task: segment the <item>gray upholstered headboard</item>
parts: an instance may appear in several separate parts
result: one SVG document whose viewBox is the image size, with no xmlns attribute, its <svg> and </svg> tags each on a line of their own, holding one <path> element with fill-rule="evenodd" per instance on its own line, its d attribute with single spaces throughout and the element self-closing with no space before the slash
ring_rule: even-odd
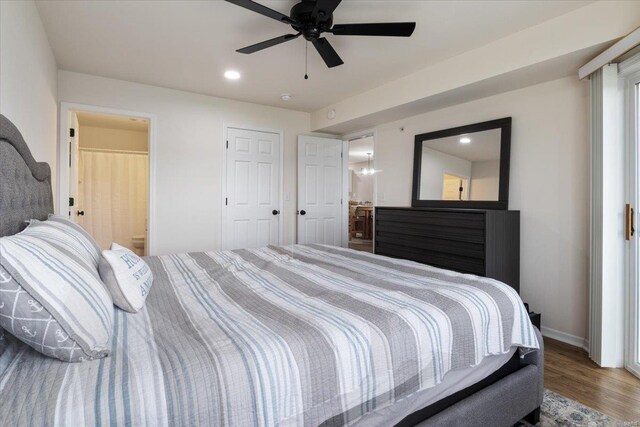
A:
<svg viewBox="0 0 640 427">
<path fill-rule="evenodd" d="M 49 213 L 53 213 L 53 200 L 51 184 L 51 170 L 48 164 L 36 162 L 21 134 L 15 126 L 4 115 L 0 115 L 0 237 L 15 234 L 25 228 L 25 220 L 34 219 L 46 219 Z"/>
</svg>

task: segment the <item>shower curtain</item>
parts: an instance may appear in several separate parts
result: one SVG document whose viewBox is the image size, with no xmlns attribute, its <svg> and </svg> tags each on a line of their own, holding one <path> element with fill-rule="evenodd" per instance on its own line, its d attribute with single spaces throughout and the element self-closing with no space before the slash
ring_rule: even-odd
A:
<svg viewBox="0 0 640 427">
<path fill-rule="evenodd" d="M 138 235 L 146 235 L 146 229 L 148 194 L 148 154 L 144 153 L 81 149 L 79 167 L 78 208 L 86 213 L 78 218 L 80 223 L 96 240 L 102 249 L 106 249 L 114 242 L 133 250 L 132 237 Z"/>
</svg>

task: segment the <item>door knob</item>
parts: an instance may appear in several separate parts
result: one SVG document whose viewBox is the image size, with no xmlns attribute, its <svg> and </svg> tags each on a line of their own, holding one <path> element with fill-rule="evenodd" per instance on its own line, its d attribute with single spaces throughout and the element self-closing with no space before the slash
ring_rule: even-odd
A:
<svg viewBox="0 0 640 427">
<path fill-rule="evenodd" d="M 279 210 L 275 210 L 275 208 L 272 212 L 273 215 L 277 215 L 281 212 Z"/>
<path fill-rule="evenodd" d="M 306 211 L 304 210 L 300 210 L 300 215 L 306 215 Z"/>
<path fill-rule="evenodd" d="M 84 216 L 84 211 L 82 210 L 78 210 L 77 213 L 78 216 Z"/>
</svg>

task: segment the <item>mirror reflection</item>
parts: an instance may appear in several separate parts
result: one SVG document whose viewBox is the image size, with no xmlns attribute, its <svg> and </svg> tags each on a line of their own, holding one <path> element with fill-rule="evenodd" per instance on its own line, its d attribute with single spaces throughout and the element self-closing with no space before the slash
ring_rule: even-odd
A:
<svg viewBox="0 0 640 427">
<path fill-rule="evenodd" d="M 441 138 L 422 141 L 422 154 L 420 174 L 419 200 L 475 201 L 499 201 L 501 129 L 497 128 L 484 131 L 463 134 Z"/>
</svg>

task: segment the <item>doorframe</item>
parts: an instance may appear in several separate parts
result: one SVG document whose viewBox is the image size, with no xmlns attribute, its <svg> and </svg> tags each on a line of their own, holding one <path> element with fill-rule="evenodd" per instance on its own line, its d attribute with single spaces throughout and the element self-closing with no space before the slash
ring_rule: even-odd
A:
<svg viewBox="0 0 640 427">
<path fill-rule="evenodd" d="M 470 194 L 470 190 L 471 180 L 470 176 L 463 175 L 449 170 L 443 170 L 443 175 L 447 175 L 454 176 L 462 180 L 466 180 L 467 185 L 466 185 L 465 189 L 467 197 L 467 199 L 460 199 L 463 200 L 469 200 Z"/>
<path fill-rule="evenodd" d="M 225 222 L 227 218 L 227 211 L 225 201 L 227 197 L 227 150 L 226 145 L 228 141 L 227 137 L 229 128 L 258 132 L 277 134 L 280 142 L 280 164 L 279 171 L 280 177 L 278 185 L 279 202 L 278 207 L 280 213 L 278 216 L 278 244 L 281 245 L 284 240 L 284 188 L 284 130 L 280 129 L 259 127 L 248 125 L 241 125 L 223 122 L 222 131 L 222 138 L 223 162 L 221 170 L 222 195 L 220 203 L 221 205 L 221 231 L 220 248 L 224 250 L 226 234 L 225 227 Z"/>
<path fill-rule="evenodd" d="M 349 236 L 349 172 L 349 142 L 352 140 L 372 135 L 374 144 L 373 155 L 373 169 L 377 171 L 378 169 L 376 165 L 377 159 L 377 131 L 375 127 L 362 130 L 342 135 L 338 138 L 343 140 L 343 180 L 342 197 L 345 202 L 343 206 L 342 246 L 348 248 Z M 373 195 L 372 200 L 374 211 L 374 220 L 372 226 L 372 246 L 375 253 L 375 209 L 378 204 L 378 186 L 377 173 L 372 175 L 374 179 L 373 186 Z"/>
<path fill-rule="evenodd" d="M 638 144 L 640 135 L 638 131 L 640 125 L 638 105 L 640 101 L 640 65 L 635 59 L 636 64 L 618 75 L 624 79 L 625 103 L 624 123 L 627 160 L 626 175 L 626 198 L 634 210 L 636 233 L 640 232 L 637 222 L 640 198 L 638 192 L 640 191 L 638 158 L 640 154 L 640 148 Z M 626 245 L 626 295 L 628 303 L 625 308 L 626 328 L 625 341 L 625 358 L 624 365 L 627 370 L 640 377 L 640 330 L 640 239 L 637 234 Z"/>
<path fill-rule="evenodd" d="M 156 212 L 156 164 L 157 160 L 156 153 L 157 118 L 154 114 L 101 106 L 67 102 L 61 102 L 60 107 L 58 145 L 58 179 L 57 188 L 58 192 L 55 212 L 60 215 L 68 215 L 65 210 L 68 205 L 69 191 L 69 168 L 63 166 L 67 164 L 69 156 L 68 130 L 72 124 L 69 121 L 71 112 L 88 112 L 140 118 L 148 120 L 149 124 L 148 137 L 148 161 L 149 171 L 147 233 L 147 255 L 156 255 Z"/>
</svg>

